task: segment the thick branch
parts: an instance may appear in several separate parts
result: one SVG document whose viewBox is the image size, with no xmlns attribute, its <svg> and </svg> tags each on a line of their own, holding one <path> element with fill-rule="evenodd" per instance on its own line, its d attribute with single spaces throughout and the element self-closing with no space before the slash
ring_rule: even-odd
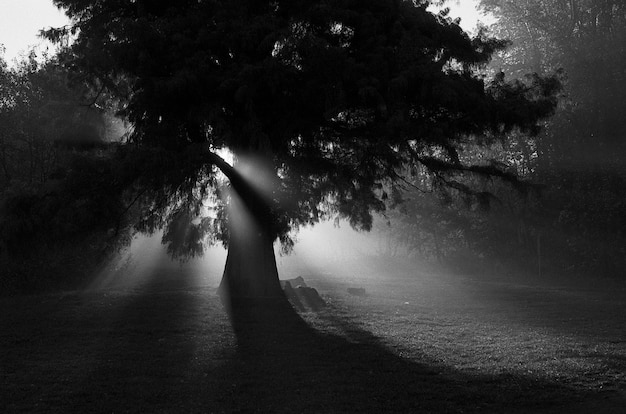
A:
<svg viewBox="0 0 626 414">
<path fill-rule="evenodd" d="M 209 163 L 215 165 L 228 179 L 231 185 L 236 192 L 242 199 L 245 205 L 259 218 L 264 217 L 268 217 L 271 213 L 270 205 L 264 196 L 239 173 L 236 169 L 217 154 L 207 149 L 204 150 L 204 154 Z"/>
</svg>

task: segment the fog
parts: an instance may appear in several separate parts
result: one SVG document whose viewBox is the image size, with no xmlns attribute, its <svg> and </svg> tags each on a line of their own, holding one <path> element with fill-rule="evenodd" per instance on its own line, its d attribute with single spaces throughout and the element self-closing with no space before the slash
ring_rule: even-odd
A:
<svg viewBox="0 0 626 414">
<path fill-rule="evenodd" d="M 284 254 L 277 242 L 275 248 L 276 260 L 281 279 L 289 279 L 301 276 L 311 280 L 334 282 L 348 281 L 355 284 L 362 283 L 374 277 L 375 270 L 368 266 L 372 260 L 381 255 L 382 235 L 354 230 L 347 223 L 323 222 L 315 226 L 304 227 L 292 235 L 296 241 L 293 251 Z M 167 252 L 167 246 L 162 243 L 163 232 L 159 231 L 151 235 L 139 234 L 134 236 L 129 246 L 121 250 L 98 274 L 89 286 L 88 290 L 107 289 L 137 289 L 147 286 L 176 284 L 175 278 L 185 277 L 198 287 L 217 288 L 220 282 L 224 268 L 227 250 L 220 244 L 206 248 L 203 256 L 180 260 L 171 258 Z"/>
</svg>

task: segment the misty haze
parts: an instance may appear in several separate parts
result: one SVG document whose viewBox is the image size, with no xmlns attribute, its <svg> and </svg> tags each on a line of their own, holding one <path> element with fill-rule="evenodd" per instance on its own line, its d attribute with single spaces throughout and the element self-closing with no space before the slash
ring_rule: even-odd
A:
<svg viewBox="0 0 626 414">
<path fill-rule="evenodd" d="M 67 24 L 41 28 L 40 43 L 15 58 L 4 55 L 2 44 L 18 42 L 0 30 L 0 412 L 5 413 L 179 413 L 626 413 L 626 1 L 393 0 L 273 1 L 228 0 L 134 1 L 48 0 L 30 8 L 56 7 L 65 14 Z M 18 6 L 0 3 L 0 14 L 17 13 Z"/>
</svg>

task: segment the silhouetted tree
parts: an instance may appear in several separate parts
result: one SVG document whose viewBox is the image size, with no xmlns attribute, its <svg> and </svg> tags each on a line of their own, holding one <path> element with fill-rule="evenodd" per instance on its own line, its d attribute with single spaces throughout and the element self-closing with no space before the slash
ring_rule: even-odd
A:
<svg viewBox="0 0 626 414">
<path fill-rule="evenodd" d="M 529 77 L 528 82 L 506 82 L 500 75 L 488 83 L 474 71 L 488 62 L 493 53 L 506 45 L 482 34 L 472 39 L 444 14 L 434 15 L 427 11 L 428 1 L 377 0 L 267 1 L 248 0 L 114 1 L 54 0 L 73 19 L 70 27 L 48 31 L 48 37 L 55 40 L 71 33 L 76 37 L 64 56 L 67 66 L 91 75 L 95 82 L 118 94 L 124 114 L 133 126 L 131 143 L 148 155 L 135 173 L 146 191 L 139 205 L 144 206 L 140 228 L 164 226 L 174 253 L 179 245 L 196 252 L 204 232 L 214 230 L 229 248 L 222 288 L 230 297 L 282 297 L 272 245 L 278 239 L 289 245 L 288 230 L 335 215 L 348 219 L 355 228 L 370 229 L 373 211 L 383 211 L 388 189 L 402 179 L 402 171 L 420 164 L 441 182 L 484 201 L 485 195 L 464 186 L 454 177 L 465 174 L 499 176 L 515 182 L 516 178 L 490 163 L 467 165 L 459 159 L 459 145 L 487 143 L 509 131 L 536 132 L 538 121 L 553 112 L 558 82 L 552 78 Z M 228 178 L 230 186 L 225 207 L 216 214 L 224 220 L 199 219 L 210 189 L 216 187 L 218 170 Z M 236 161 L 234 167 L 217 154 L 223 147 L 231 151 Z"/>
</svg>

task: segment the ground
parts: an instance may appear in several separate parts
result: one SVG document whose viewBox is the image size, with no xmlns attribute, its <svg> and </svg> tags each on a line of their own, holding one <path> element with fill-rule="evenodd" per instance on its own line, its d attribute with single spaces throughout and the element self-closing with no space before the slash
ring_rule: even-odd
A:
<svg viewBox="0 0 626 414">
<path fill-rule="evenodd" d="M 322 312 L 297 315 L 280 309 L 244 308 L 229 317 L 215 293 L 219 279 L 215 274 L 204 277 L 192 276 L 186 267 L 156 266 L 133 285 L 112 283 L 89 290 L 0 299 L 0 412 L 83 412 L 334 413 L 346 412 L 519 413 L 622 413 L 626 404 L 626 291 L 622 283 L 570 283 L 447 274 L 404 263 L 391 266 L 360 262 L 344 268 L 342 275 L 308 267 L 298 269 L 309 286 L 316 287 L 328 304 Z M 347 294 L 348 287 L 365 288 L 366 297 Z M 128 266 L 119 272 L 138 271 Z M 285 266 L 283 273 L 296 271 Z"/>
</svg>

